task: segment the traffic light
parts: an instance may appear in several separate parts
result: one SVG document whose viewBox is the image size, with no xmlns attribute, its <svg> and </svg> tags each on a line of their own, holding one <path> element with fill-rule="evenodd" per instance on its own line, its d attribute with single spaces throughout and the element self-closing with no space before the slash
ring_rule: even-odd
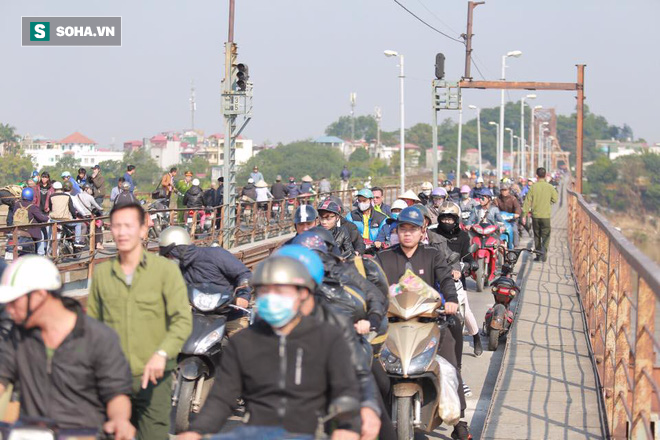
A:
<svg viewBox="0 0 660 440">
<path fill-rule="evenodd" d="M 238 90 L 242 91 L 246 90 L 249 77 L 249 70 L 247 64 L 240 63 L 236 65 L 237 72 L 236 77 L 236 83 Z"/>
<path fill-rule="evenodd" d="M 445 74 L 444 63 L 445 65 L 445 58 L 444 54 L 440 53 L 438 53 L 437 55 L 436 53 L 435 70 L 435 75 L 438 80 L 440 80 L 444 78 Z"/>
</svg>

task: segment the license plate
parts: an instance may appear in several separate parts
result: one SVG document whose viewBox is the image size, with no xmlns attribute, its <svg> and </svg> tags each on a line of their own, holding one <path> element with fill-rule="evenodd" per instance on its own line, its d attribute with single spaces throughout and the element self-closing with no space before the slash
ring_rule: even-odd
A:
<svg viewBox="0 0 660 440">
<path fill-rule="evenodd" d="M 188 218 L 187 221 L 187 223 L 192 223 L 193 221 L 193 219 L 192 218 Z"/>
<path fill-rule="evenodd" d="M 158 214 L 153 214 L 150 216 L 152 220 L 156 220 L 158 216 L 156 215 Z"/>
<path fill-rule="evenodd" d="M 5 252 L 5 256 L 4 259 L 7 260 L 13 260 L 13 252 L 7 252 L 9 251 Z"/>
</svg>

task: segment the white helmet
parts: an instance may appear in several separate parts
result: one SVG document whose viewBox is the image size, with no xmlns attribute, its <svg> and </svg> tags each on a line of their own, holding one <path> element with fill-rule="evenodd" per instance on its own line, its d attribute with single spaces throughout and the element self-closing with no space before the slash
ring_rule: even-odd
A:
<svg viewBox="0 0 660 440">
<path fill-rule="evenodd" d="M 28 255 L 19 258 L 5 269 L 0 284 L 0 304 L 9 303 L 29 293 L 37 290 L 56 291 L 60 290 L 62 286 L 61 276 L 59 271 L 53 262 L 46 257 L 34 255 Z"/>
<path fill-rule="evenodd" d="M 192 185 L 195 186 L 199 186 L 200 184 L 199 178 L 198 180 L 197 178 L 192 180 Z"/>
<path fill-rule="evenodd" d="M 400 209 L 402 210 L 408 207 L 408 205 L 404 200 L 398 199 L 396 200 L 395 200 L 391 206 L 391 209 Z"/>
<path fill-rule="evenodd" d="M 249 178 L 247 182 L 250 184 L 254 183 L 254 179 L 253 178 Z"/>
<path fill-rule="evenodd" d="M 433 188 L 433 186 L 431 182 L 425 181 L 427 182 L 423 182 L 421 186 L 422 190 L 432 190 Z"/>
<path fill-rule="evenodd" d="M 160 235 L 159 240 L 159 247 L 163 248 L 167 247 L 171 245 L 190 245 L 192 242 L 189 234 L 185 228 L 177 226 L 170 226 L 163 230 Z"/>
<path fill-rule="evenodd" d="M 484 183 L 484 181 L 483 176 L 482 178 L 481 176 L 477 178 L 476 182 L 479 183 Z"/>
<path fill-rule="evenodd" d="M 53 189 L 58 190 L 62 190 L 63 188 L 62 183 L 58 181 L 57 181 L 52 184 Z"/>
</svg>

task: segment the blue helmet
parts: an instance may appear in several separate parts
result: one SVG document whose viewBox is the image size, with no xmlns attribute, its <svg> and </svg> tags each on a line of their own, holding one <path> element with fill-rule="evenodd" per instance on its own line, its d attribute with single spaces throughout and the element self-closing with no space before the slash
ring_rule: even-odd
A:
<svg viewBox="0 0 660 440">
<path fill-rule="evenodd" d="M 399 214 L 397 221 L 399 224 L 403 223 L 407 223 L 412 224 L 419 227 L 424 227 L 425 223 L 425 220 L 423 215 L 419 208 L 415 206 L 411 206 L 402 210 Z"/>
<path fill-rule="evenodd" d="M 319 285 L 322 283 L 325 271 L 321 258 L 312 250 L 300 245 L 292 244 L 281 248 L 273 255 L 280 256 L 285 256 L 290 257 L 302 263 L 306 267 L 314 281 Z"/>
<path fill-rule="evenodd" d="M 374 198 L 373 193 L 370 189 L 365 188 L 358 191 L 357 196 L 366 197 L 364 198 L 372 199 Z"/>
<path fill-rule="evenodd" d="M 478 193 L 479 196 L 482 197 L 488 197 L 492 199 L 494 196 L 492 191 L 488 188 L 482 188 Z"/>
<path fill-rule="evenodd" d="M 294 214 L 294 224 L 304 223 L 316 220 L 318 218 L 318 214 L 316 210 L 313 206 L 309 205 L 300 205 L 296 210 Z"/>
<path fill-rule="evenodd" d="M 33 201 L 34 197 L 34 191 L 32 188 L 28 187 L 27 187 L 23 189 L 21 193 L 21 198 L 24 200 L 29 201 Z"/>
</svg>

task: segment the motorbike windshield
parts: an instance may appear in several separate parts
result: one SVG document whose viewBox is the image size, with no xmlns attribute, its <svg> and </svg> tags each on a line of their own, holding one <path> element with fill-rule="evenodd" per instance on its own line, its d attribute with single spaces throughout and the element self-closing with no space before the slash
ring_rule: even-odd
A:
<svg viewBox="0 0 660 440">
<path fill-rule="evenodd" d="M 512 221 L 514 219 L 515 215 L 512 213 L 502 211 L 501 214 L 502 219 L 508 222 L 508 221 Z"/>
<path fill-rule="evenodd" d="M 398 284 L 391 286 L 390 291 L 390 302 L 388 311 L 390 315 L 406 320 L 423 315 L 432 316 L 434 312 L 441 304 L 441 296 L 436 290 L 427 284 L 409 270 L 401 277 Z"/>
<path fill-rule="evenodd" d="M 197 311 L 206 312 L 217 311 L 226 307 L 233 299 L 233 291 L 211 284 L 196 284 L 188 286 L 188 296 L 191 304 Z"/>
</svg>

